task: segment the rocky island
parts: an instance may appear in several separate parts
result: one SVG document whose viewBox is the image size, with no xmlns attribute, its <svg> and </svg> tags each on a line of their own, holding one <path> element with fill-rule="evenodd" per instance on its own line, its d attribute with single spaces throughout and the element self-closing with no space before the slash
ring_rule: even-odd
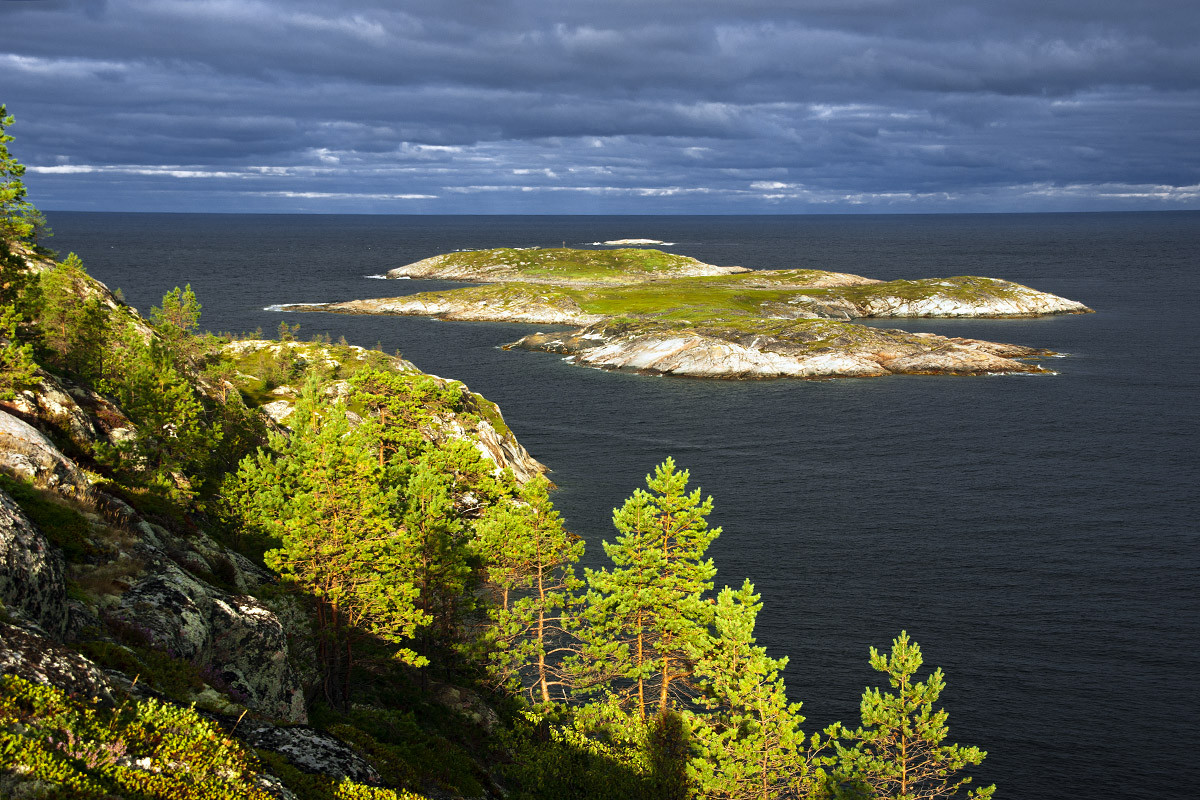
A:
<svg viewBox="0 0 1200 800">
<path fill-rule="evenodd" d="M 564 354 L 583 366 L 685 376 L 734 379 L 868 377 L 896 374 L 967 375 L 1050 372 L 1035 361 L 1057 354 L 1043 349 L 856 324 L 855 319 L 912 317 L 1007 318 L 1092 312 L 1083 304 L 1008 281 L 979 276 L 883 281 L 852 274 L 812 269 L 753 270 L 738 266 L 718 266 L 644 247 L 605 250 L 500 248 L 443 254 L 391 270 L 388 278 L 444 279 L 484 284 L 451 290 L 337 303 L 281 306 L 281 310 L 429 316 L 443 319 L 575 325 L 576 331 L 532 334 L 506 346 Z"/>
</svg>

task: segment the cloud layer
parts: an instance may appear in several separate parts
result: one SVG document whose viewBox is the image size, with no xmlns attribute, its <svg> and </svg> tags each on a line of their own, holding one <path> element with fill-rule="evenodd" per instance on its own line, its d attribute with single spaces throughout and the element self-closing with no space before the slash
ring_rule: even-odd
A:
<svg viewBox="0 0 1200 800">
<path fill-rule="evenodd" d="M 12 149 L 28 166 L 33 199 L 48 209 L 433 213 L 754 213 L 832 211 L 978 211 L 1200 208 L 1200 43 L 1200 8 L 1175 1 L 1000 0 L 969 3 L 932 0 L 440 0 L 311 2 L 307 0 L 0 0 L 0 98 L 18 118 Z"/>
</svg>

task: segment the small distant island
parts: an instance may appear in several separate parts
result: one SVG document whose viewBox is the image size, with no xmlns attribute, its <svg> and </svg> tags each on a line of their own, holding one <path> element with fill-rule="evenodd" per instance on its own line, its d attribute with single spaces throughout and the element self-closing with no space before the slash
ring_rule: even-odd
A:
<svg viewBox="0 0 1200 800">
<path fill-rule="evenodd" d="M 279 306 L 280 310 L 428 316 L 442 319 L 575 325 L 576 331 L 532 334 L 505 346 L 564 354 L 583 366 L 695 377 L 735 379 L 870 377 L 898 374 L 968 375 L 1051 372 L 1035 362 L 1058 354 L 1044 349 L 856 324 L 854 319 L 907 317 L 998 318 L 1091 313 L 1083 304 L 1005 280 L 975 276 L 889 281 L 815 269 L 753 270 L 738 266 L 715 266 L 684 256 L 641 247 L 600 250 L 561 248 L 503 248 L 442 254 L 388 271 L 387 278 L 439 279 L 481 283 L 485 285 L 387 298 Z"/>
</svg>

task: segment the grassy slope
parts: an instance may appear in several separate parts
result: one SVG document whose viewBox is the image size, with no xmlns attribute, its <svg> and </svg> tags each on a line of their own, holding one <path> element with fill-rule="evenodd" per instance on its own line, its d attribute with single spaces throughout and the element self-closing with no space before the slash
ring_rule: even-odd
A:
<svg viewBox="0 0 1200 800">
<path fill-rule="evenodd" d="M 637 248 L 623 248 L 611 250 L 584 250 L 565 248 L 528 249 L 499 248 L 487 250 L 450 253 L 439 257 L 441 266 L 477 269 L 483 274 L 504 266 L 508 272 L 538 281 L 559 282 L 625 283 L 650 279 L 656 276 L 695 266 L 698 262 L 688 257 L 666 253 L 658 250 Z"/>
<path fill-rule="evenodd" d="M 501 283 L 414 295 L 414 299 L 475 303 L 486 300 L 509 306 L 523 302 L 569 304 L 573 300 L 585 313 L 650 320 L 683 320 L 713 324 L 725 322 L 741 327 L 749 322 L 743 318 L 775 317 L 773 310 L 800 296 L 827 302 L 846 300 L 858 305 L 880 296 L 910 301 L 940 296 L 966 302 L 1019 297 L 1017 285 L 991 278 L 966 276 L 938 279 L 904 280 L 849 286 L 812 286 L 831 274 L 818 270 L 777 270 L 713 276 L 674 277 L 646 280 L 644 273 L 613 272 L 609 260 L 590 255 L 610 256 L 614 253 L 648 253 L 675 258 L 657 251 L 616 251 L 540 250 L 515 252 L 530 260 L 519 268 L 527 274 L 573 282 L 588 279 L 599 285 L 530 285 L 523 283 Z M 494 259 L 495 250 L 452 255 Z M 647 256 L 646 265 L 667 263 Z M 564 260 L 563 254 L 571 254 L 571 260 Z"/>
</svg>

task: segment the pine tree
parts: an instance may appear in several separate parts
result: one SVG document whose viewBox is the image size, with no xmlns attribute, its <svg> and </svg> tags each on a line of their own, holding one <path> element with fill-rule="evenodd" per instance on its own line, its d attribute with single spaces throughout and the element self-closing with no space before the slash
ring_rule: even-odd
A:
<svg viewBox="0 0 1200 800">
<path fill-rule="evenodd" d="M 10 239 L 18 241 L 32 242 L 39 228 L 44 222 L 42 216 L 26 198 L 27 190 L 21 179 L 24 175 L 25 167 L 7 150 L 7 144 L 13 140 L 12 136 L 6 133 L 6 129 L 13 124 L 14 118 L 8 114 L 6 106 L 0 104 L 0 239 Z"/>
<path fill-rule="evenodd" d="M 381 466 L 394 457 L 408 460 L 416 457 L 428 446 L 423 431 L 433 425 L 435 411 L 452 411 L 457 409 L 461 399 L 461 392 L 454 383 L 444 387 L 426 375 L 404 375 L 376 369 L 364 369 L 354 374 L 350 379 L 353 390 L 351 401 L 377 420 L 381 431 L 378 459 Z"/>
<path fill-rule="evenodd" d="M 202 307 L 189 284 L 183 289 L 176 287 L 162 297 L 162 307 L 152 307 L 151 312 L 151 321 L 163 344 L 179 368 L 184 370 L 199 354 L 201 341 L 197 338 L 201 309 Z"/>
<path fill-rule="evenodd" d="M 430 620 L 421 637 L 421 654 L 428 658 L 435 646 L 434 632 L 438 634 L 437 643 L 450 647 L 458 637 L 459 621 L 472 602 L 467 588 L 471 585 L 472 575 L 463 538 L 464 526 L 454 504 L 451 479 L 427 457 L 421 457 L 414 465 L 404 489 L 402 524 L 410 547 L 413 564 L 410 574 L 417 593 L 416 606 Z"/>
<path fill-rule="evenodd" d="M 980 764 L 987 754 L 977 748 L 943 743 L 948 733 L 946 711 L 933 708 L 945 685 L 941 670 L 937 669 L 922 683 L 912 679 L 924 662 L 919 647 L 903 630 L 892 644 L 892 651 L 885 656 L 872 647 L 869 653 L 872 668 L 887 675 L 893 694 L 869 687 L 863 694 L 861 705 L 862 726 L 845 736 L 854 746 L 836 745 L 840 764 L 833 788 L 835 796 L 849 798 L 887 798 L 897 800 L 922 800 L 954 796 L 971 781 L 971 777 L 957 777 L 964 767 Z M 970 791 L 969 798 L 991 798 L 995 785 Z"/>
<path fill-rule="evenodd" d="M 16 393 L 37 384 L 37 365 L 34 358 L 32 345 L 20 341 L 18 331 L 21 320 L 21 316 L 12 305 L 0 305 L 0 400 L 11 400 L 16 397 Z"/>
<path fill-rule="evenodd" d="M 801 729 L 800 703 L 789 703 L 781 674 L 789 659 L 768 657 L 764 648 L 755 645 L 754 628 L 762 603 L 748 580 L 738 591 L 725 587 L 717 599 L 715 615 L 716 636 L 709 651 L 700 657 L 696 674 L 711 714 L 697 715 L 693 734 L 701 756 L 692 761 L 692 775 L 703 797 L 727 800 L 765 800 L 807 797 L 824 774 L 813 768 L 819 761 L 816 751 L 821 743 L 816 738 L 810 743 Z"/>
<path fill-rule="evenodd" d="M 42 342 L 46 349 L 48 362 L 87 381 L 95 380 L 103 374 L 105 346 L 109 333 L 109 320 L 108 309 L 89 289 L 89 279 L 81 261 L 76 254 L 72 253 L 64 260 L 43 271 L 39 276 L 40 304 L 38 319 Z"/>
<path fill-rule="evenodd" d="M 490 584 L 499 595 L 489 613 L 490 625 L 485 634 L 490 673 L 501 683 L 510 683 L 523 689 L 531 700 L 549 703 L 561 694 L 567 682 L 561 668 L 564 655 L 575 652 L 569 631 L 574 593 L 582 586 L 573 569 L 585 550 L 583 541 L 564 530 L 559 514 L 554 510 L 548 495 L 549 481 L 538 475 L 520 489 L 520 501 L 491 505 L 474 527 L 474 548 L 483 560 Z"/>
<path fill-rule="evenodd" d="M 137 437 L 117 452 L 117 466 L 133 474 L 141 474 L 145 482 L 156 485 L 183 500 L 192 499 L 191 480 L 205 474 L 224 435 L 222 426 L 211 421 L 203 400 L 187 378 L 176 369 L 169 355 L 154 341 L 147 343 L 140 332 L 131 326 L 126 326 L 109 339 L 105 353 L 103 375 L 96 383 L 97 388 L 114 399 L 136 426 Z"/>
<path fill-rule="evenodd" d="M 651 713 L 668 710 L 691 695 L 696 653 L 706 651 L 714 609 L 704 596 L 711 588 L 716 569 L 712 561 L 703 559 L 708 546 L 720 533 L 720 528 L 708 529 L 706 518 L 712 511 L 712 497 L 702 501 L 699 488 L 687 494 L 688 471 L 677 471 L 670 457 L 646 480 L 650 492 L 636 490 L 620 509 L 614 510 L 613 522 L 620 534 L 614 544 L 602 543 L 615 569 L 586 572 L 589 587 L 584 649 L 579 679 L 584 686 L 604 687 L 618 694 L 643 721 Z"/>
<path fill-rule="evenodd" d="M 391 485 L 376 459 L 376 432 L 370 424 L 350 426 L 344 406 L 319 402 L 315 385 L 309 385 L 288 421 L 293 430 L 291 436 L 274 435 L 271 442 L 274 454 L 264 451 L 243 461 L 236 480 L 228 489 L 228 502 L 236 517 L 279 543 L 264 556 L 267 564 L 316 601 L 320 651 L 327 699 L 339 708 L 349 701 L 355 638 L 366 632 L 402 646 L 395 655 L 414 666 L 427 661 L 405 646 L 429 619 L 418 606 L 418 589 L 414 582 L 416 544 L 400 521 L 402 502 L 397 488 Z"/>
</svg>

